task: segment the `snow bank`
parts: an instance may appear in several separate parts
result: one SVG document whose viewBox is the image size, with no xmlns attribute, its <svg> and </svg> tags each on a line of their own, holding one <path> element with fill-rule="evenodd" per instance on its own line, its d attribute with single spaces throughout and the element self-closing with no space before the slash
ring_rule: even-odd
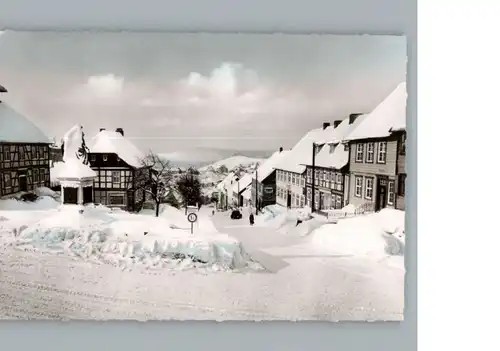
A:
<svg viewBox="0 0 500 351">
<path fill-rule="evenodd" d="M 405 244 L 404 223 L 404 211 L 389 209 L 385 209 L 380 212 L 362 216 L 340 220 L 337 224 L 325 224 L 312 233 L 312 241 L 315 246 L 320 249 L 339 254 L 379 257 L 390 256 L 403 256 Z"/>
<path fill-rule="evenodd" d="M 57 193 L 49 188 L 45 187 L 38 187 L 40 188 L 36 188 L 34 191 L 35 194 L 41 197 L 44 196 L 55 198 L 58 198 L 59 196 Z"/>
<path fill-rule="evenodd" d="M 207 268 L 214 271 L 225 270 L 238 270 L 247 268 L 261 270 L 261 266 L 251 260 L 239 241 L 217 232 L 209 220 L 201 218 L 199 227 L 195 227 L 193 236 L 187 229 L 176 229 L 175 221 L 180 218 L 170 220 L 166 214 L 174 212 L 172 207 L 165 207 L 161 217 L 130 214 L 123 211 L 114 212 L 103 206 L 87 207 L 80 214 L 77 207 L 68 206 L 61 209 L 56 213 L 29 226 L 21 232 L 18 244 L 73 254 L 84 259 L 103 262 L 129 269 L 133 267 L 186 269 L 191 268 Z"/>
<path fill-rule="evenodd" d="M 52 209 L 56 208 L 60 206 L 60 202 L 55 199 L 51 196 L 40 196 L 37 200 L 33 202 L 27 201 L 23 201 L 15 199 L 10 199 L 0 200 L 0 211 L 15 211 L 24 210 L 28 211 L 33 210 L 45 210 Z"/>
<path fill-rule="evenodd" d="M 263 208 L 263 213 L 256 217 L 256 225 L 265 226 L 275 228 L 279 233 L 283 234 L 301 236 L 305 236 L 309 234 L 317 228 L 326 223 L 326 219 L 321 216 L 315 217 L 311 216 L 311 209 L 308 207 L 297 209 L 286 209 L 285 207 L 278 205 L 271 205 Z"/>
</svg>

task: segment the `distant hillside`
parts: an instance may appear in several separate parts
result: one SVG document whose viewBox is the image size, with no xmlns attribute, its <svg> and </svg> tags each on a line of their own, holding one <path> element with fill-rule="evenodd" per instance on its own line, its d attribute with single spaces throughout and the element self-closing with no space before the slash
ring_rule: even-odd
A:
<svg viewBox="0 0 500 351">
<path fill-rule="evenodd" d="M 229 172 L 233 172 L 238 173 L 241 177 L 246 173 L 252 174 L 257 164 L 260 164 L 266 160 L 262 158 L 255 158 L 237 155 L 239 156 L 234 156 L 218 161 L 212 163 L 212 164 L 198 168 L 200 181 L 202 185 L 204 194 L 208 195 L 214 192 L 216 185 L 226 177 Z"/>
<path fill-rule="evenodd" d="M 199 168 L 199 172 L 204 172 L 210 170 L 218 170 L 222 167 L 225 167 L 229 171 L 237 171 L 251 167 L 255 167 L 256 163 L 261 163 L 266 159 L 258 158 L 254 158 L 243 156 L 237 155 L 239 156 L 232 156 L 230 157 Z"/>
</svg>

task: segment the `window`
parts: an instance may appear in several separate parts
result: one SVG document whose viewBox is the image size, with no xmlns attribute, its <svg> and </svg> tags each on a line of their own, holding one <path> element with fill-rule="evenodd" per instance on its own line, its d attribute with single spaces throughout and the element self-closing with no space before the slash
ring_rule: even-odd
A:
<svg viewBox="0 0 500 351">
<path fill-rule="evenodd" d="M 369 163 L 373 163 L 374 161 L 374 143 L 372 142 L 368 143 L 367 145 L 366 162 Z"/>
<path fill-rule="evenodd" d="M 386 162 L 387 143 L 388 142 L 379 142 L 378 145 L 378 150 L 377 163 L 385 164 Z"/>
<path fill-rule="evenodd" d="M 273 192 L 273 188 L 271 187 L 266 187 L 264 190 L 266 194 L 272 194 Z"/>
<path fill-rule="evenodd" d="M 103 155 L 103 161 L 107 161 L 107 155 Z"/>
<path fill-rule="evenodd" d="M 335 200 L 336 202 L 335 206 L 336 206 L 337 209 L 342 209 L 342 197 L 338 195 L 337 195 Z"/>
<path fill-rule="evenodd" d="M 406 133 L 403 133 L 401 137 L 401 141 L 399 153 L 401 155 L 405 155 L 406 149 Z"/>
<path fill-rule="evenodd" d="M 112 171 L 112 183 L 115 184 L 120 184 L 120 171 Z"/>
<path fill-rule="evenodd" d="M 93 154 L 90 156 L 90 160 L 93 162 L 97 161 L 96 160 L 96 156 L 97 155 Z"/>
<path fill-rule="evenodd" d="M 350 144 L 346 143 L 344 145 L 344 151 L 349 151 L 349 145 Z"/>
<path fill-rule="evenodd" d="M 36 158 L 36 146 L 32 146 L 31 149 L 31 158 L 34 159 Z"/>
<path fill-rule="evenodd" d="M 38 169 L 33 169 L 33 178 L 34 182 L 39 182 L 39 173 Z"/>
<path fill-rule="evenodd" d="M 311 177 L 312 175 L 312 170 L 313 169 L 309 168 L 307 170 L 307 177 Z"/>
<path fill-rule="evenodd" d="M 373 178 L 368 178 L 367 176 L 366 180 L 365 189 L 365 198 L 371 200 L 373 197 Z"/>
<path fill-rule="evenodd" d="M 40 151 L 40 146 L 36 146 L 36 158 L 39 159 L 40 157 L 41 152 Z"/>
<path fill-rule="evenodd" d="M 296 174 L 293 174 L 292 177 L 292 184 L 295 185 L 296 183 Z"/>
<path fill-rule="evenodd" d="M 10 152 L 8 148 L 4 148 L 6 149 L 3 149 L 3 157 L 5 161 L 10 161 Z"/>
<path fill-rule="evenodd" d="M 333 154 L 334 150 L 335 150 L 335 146 L 334 144 L 330 144 L 329 147 L 329 153 L 332 154 Z"/>
<path fill-rule="evenodd" d="M 7 173 L 5 173 L 4 176 L 4 186 L 7 187 L 11 187 L 11 179 L 9 174 Z"/>
<path fill-rule="evenodd" d="M 305 177 L 301 177 L 301 186 L 304 187 L 305 187 Z"/>
<path fill-rule="evenodd" d="M 406 174 L 399 174 L 398 177 L 398 195 L 400 196 L 404 196 L 405 194 L 405 186 Z"/>
<path fill-rule="evenodd" d="M 338 184 L 342 184 L 342 174 L 337 174 L 337 181 L 336 181 Z"/>
<path fill-rule="evenodd" d="M 20 160 L 24 160 L 25 156 L 25 150 L 23 146 L 19 147 L 19 158 Z"/>
<path fill-rule="evenodd" d="M 288 182 L 289 183 L 291 183 L 291 173 L 287 173 L 288 177 L 287 176 Z"/>
<path fill-rule="evenodd" d="M 109 197 L 109 204 L 112 205 L 124 205 L 124 196 L 120 194 L 110 194 Z"/>
<path fill-rule="evenodd" d="M 394 181 L 390 181 L 388 184 L 388 204 L 390 205 L 394 205 L 395 193 L 395 186 Z"/>
<path fill-rule="evenodd" d="M 310 202 L 312 195 L 312 193 L 311 188 L 308 188 L 307 191 L 307 198 Z"/>
<path fill-rule="evenodd" d="M 356 145 L 356 157 L 355 161 L 358 162 L 362 162 L 363 160 L 363 144 L 359 143 L 357 144 Z"/>
<path fill-rule="evenodd" d="M 304 195 L 301 195 L 300 200 L 300 206 L 302 209 L 305 205 L 305 199 Z"/>
<path fill-rule="evenodd" d="M 358 176 L 356 176 L 355 179 L 355 196 L 357 197 L 361 197 L 362 195 L 362 177 Z"/>
</svg>

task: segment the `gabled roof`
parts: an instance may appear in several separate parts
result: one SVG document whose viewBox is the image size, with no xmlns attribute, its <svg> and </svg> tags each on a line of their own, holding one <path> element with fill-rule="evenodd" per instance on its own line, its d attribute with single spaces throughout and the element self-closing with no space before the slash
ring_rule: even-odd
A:
<svg viewBox="0 0 500 351">
<path fill-rule="evenodd" d="M 406 129 L 406 106 L 407 98 L 406 83 L 402 82 L 371 112 L 358 118 L 359 122 L 349 135 L 345 138 L 347 141 L 371 138 L 381 138 L 388 137 L 393 131 Z"/>
<path fill-rule="evenodd" d="M 277 169 L 302 174 L 306 169 L 305 165 L 312 160 L 312 148 L 313 142 L 325 143 L 328 140 L 332 139 L 334 129 L 332 125 L 324 129 L 320 128 L 314 129 L 308 132 L 286 155 L 275 167 Z"/>
<path fill-rule="evenodd" d="M 252 175 L 247 173 L 242 177 L 241 177 L 239 181 L 235 183 L 234 182 L 233 189 L 232 187 L 233 192 L 238 192 L 238 185 L 239 187 L 239 191 L 241 192 L 245 190 L 252 182 Z"/>
<path fill-rule="evenodd" d="M 0 102 L 0 142 L 27 143 L 41 143 L 48 144 L 51 142 L 47 136 L 42 132 L 42 130 L 27 118 L 12 108 L 4 102 Z"/>
<path fill-rule="evenodd" d="M 343 141 L 347 134 L 357 126 L 357 120 L 355 120 L 353 124 L 349 124 L 349 118 L 345 118 L 337 127 L 325 134 L 323 143 L 325 144 L 321 149 L 316 156 L 315 162 L 315 166 L 329 168 L 340 169 L 348 163 L 349 159 L 349 151 L 345 149 Z M 312 165 L 312 150 L 311 154 L 305 165 Z M 332 153 L 330 152 L 331 144 L 334 148 Z"/>
<path fill-rule="evenodd" d="M 231 182 L 236 176 L 234 172 L 230 172 L 222 181 L 217 184 L 216 188 L 221 191 L 229 190 L 230 185 L 231 187 Z"/>
<path fill-rule="evenodd" d="M 257 169 L 258 182 L 262 182 L 276 169 L 277 165 L 285 159 L 290 152 L 290 150 L 285 150 L 283 151 L 277 151 L 261 164 Z M 255 171 L 252 175 L 253 179 L 255 176 Z"/>
<path fill-rule="evenodd" d="M 137 168 L 142 167 L 140 161 L 145 158 L 145 154 L 134 145 L 130 140 L 126 138 L 119 132 L 103 130 L 98 133 L 97 135 L 92 138 L 91 146 L 89 146 L 90 153 L 115 153 L 125 162 L 131 166 Z"/>
</svg>

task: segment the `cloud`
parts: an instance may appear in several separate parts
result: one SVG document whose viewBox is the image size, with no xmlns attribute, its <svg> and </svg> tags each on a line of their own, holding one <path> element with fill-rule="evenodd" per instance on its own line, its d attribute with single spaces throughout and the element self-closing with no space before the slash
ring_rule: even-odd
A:
<svg viewBox="0 0 500 351">
<path fill-rule="evenodd" d="M 123 91 L 124 79 L 123 77 L 118 77 L 112 74 L 106 74 L 108 75 L 94 76 L 90 76 L 87 81 L 85 88 L 92 94 L 99 98 L 115 98 L 119 96 Z"/>
</svg>

